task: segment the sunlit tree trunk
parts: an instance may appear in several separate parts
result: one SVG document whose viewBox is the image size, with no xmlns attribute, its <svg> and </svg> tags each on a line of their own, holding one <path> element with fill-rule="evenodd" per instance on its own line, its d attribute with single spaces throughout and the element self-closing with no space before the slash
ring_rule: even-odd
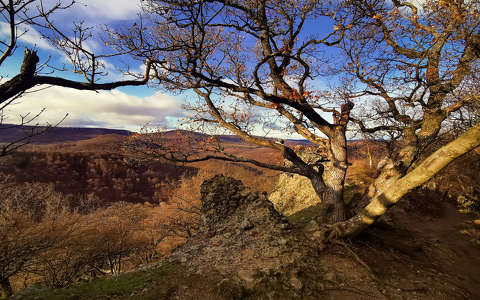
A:
<svg viewBox="0 0 480 300">
<path fill-rule="evenodd" d="M 333 128 L 329 141 L 327 152 L 328 153 L 327 162 L 323 164 L 324 168 L 322 176 L 309 178 L 314 189 L 321 200 L 324 211 L 323 222 L 328 224 L 332 224 L 337 222 L 344 221 L 346 217 L 345 205 L 343 197 L 344 186 L 347 167 L 347 152 L 345 132 L 345 126 L 338 126 Z"/>
</svg>

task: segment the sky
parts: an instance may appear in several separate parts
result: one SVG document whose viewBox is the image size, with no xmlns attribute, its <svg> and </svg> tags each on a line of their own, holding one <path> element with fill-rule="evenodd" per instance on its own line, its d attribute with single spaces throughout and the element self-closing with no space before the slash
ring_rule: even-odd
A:
<svg viewBox="0 0 480 300">
<path fill-rule="evenodd" d="M 40 116 L 39 121 L 55 124 L 67 114 L 68 116 L 60 126 L 90 127 L 99 127 L 131 130 L 136 131 L 145 125 L 173 128 L 184 113 L 182 106 L 187 96 L 174 96 L 166 94 L 153 88 L 143 87 L 127 87 L 116 89 L 112 91 L 81 91 L 59 87 L 52 87 L 45 89 L 37 87 L 28 92 L 14 104 L 7 107 L 5 112 L 6 118 L 5 123 L 14 123 L 27 114 L 33 115 L 45 108 L 45 112 Z M 79 4 L 68 10 L 60 12 L 54 15 L 55 23 L 61 28 L 67 28 L 72 25 L 72 20 L 84 20 L 86 24 L 100 25 L 124 22 L 134 22 L 140 11 L 139 4 L 141 0 L 80 0 Z M 25 47 L 38 49 L 41 62 L 49 58 L 51 62 L 62 63 L 65 59 L 64 55 L 52 46 L 33 28 L 29 28 L 28 32 L 19 40 L 19 46 L 14 55 L 8 58 L 0 68 L 0 72 L 4 81 L 18 74 L 23 57 Z M 125 78 L 113 65 L 108 65 L 107 70 L 109 74 L 103 81 L 112 81 Z M 8 24 L 1 22 L 0 27 L 0 37 L 2 41 L 8 40 Z M 63 73 L 52 74 L 72 79 L 82 79 L 71 74 Z M 141 71 L 142 65 L 138 63 L 132 68 Z M 99 47 L 92 43 L 91 48 Z M 51 4 L 54 0 L 45 0 Z"/>
<path fill-rule="evenodd" d="M 9 106 L 5 112 L 6 116 L 5 123 L 13 123 L 18 121 L 20 117 L 29 113 L 33 115 L 45 109 L 39 120 L 55 124 L 67 114 L 68 116 L 60 126 L 90 127 L 99 127 L 131 130 L 136 131 L 146 125 L 170 128 L 175 128 L 181 118 L 186 116 L 186 112 L 182 109 L 182 105 L 196 97 L 191 93 L 180 95 L 171 95 L 154 88 L 143 86 L 141 87 L 125 87 L 110 91 L 81 91 L 59 87 L 52 87 L 45 89 L 38 87 L 27 93 L 14 104 Z M 99 26 L 111 24 L 126 26 L 136 21 L 140 12 L 140 0 L 77 0 L 78 4 L 72 8 L 55 14 L 54 19 L 57 26 L 68 31 L 74 21 L 84 21 L 87 25 Z M 33 28 L 29 28 L 28 32 L 20 38 L 18 50 L 0 66 L 0 74 L 3 78 L 3 82 L 17 75 L 23 58 L 23 51 L 26 47 L 38 50 L 41 62 L 50 58 L 50 61 L 59 65 L 65 62 L 65 55 L 53 47 Z M 116 69 L 115 64 L 122 65 L 120 60 L 115 60 L 107 65 L 107 70 L 109 74 L 103 81 L 113 81 L 126 78 Z M 7 41 L 9 29 L 7 24 L 0 21 L 0 40 Z M 106 50 L 100 39 L 96 39 L 96 43 L 87 44 L 93 50 Z M 137 70 L 141 73 L 143 65 L 139 62 L 135 62 L 130 65 L 133 70 Z M 73 79 L 83 79 L 70 73 L 52 74 Z M 312 24 L 316 26 L 326 26 L 330 29 L 333 24 Z M 43 0 L 48 4 L 54 3 L 58 0 Z"/>
</svg>

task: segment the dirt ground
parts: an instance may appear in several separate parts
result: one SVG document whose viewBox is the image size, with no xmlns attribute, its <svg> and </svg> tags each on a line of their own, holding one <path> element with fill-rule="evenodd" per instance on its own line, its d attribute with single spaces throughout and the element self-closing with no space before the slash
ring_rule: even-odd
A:
<svg viewBox="0 0 480 300">
<path fill-rule="evenodd" d="M 465 230 L 470 231 L 478 231 L 472 221 L 479 217 L 475 213 L 465 214 L 459 213 L 453 201 L 446 199 L 444 195 L 426 190 L 418 190 L 410 193 L 395 207 L 389 213 L 387 219 L 366 231 L 353 242 L 352 249 L 371 271 L 372 276 L 400 299 L 480 299 L 480 248 L 477 240 L 465 234 Z"/>
</svg>

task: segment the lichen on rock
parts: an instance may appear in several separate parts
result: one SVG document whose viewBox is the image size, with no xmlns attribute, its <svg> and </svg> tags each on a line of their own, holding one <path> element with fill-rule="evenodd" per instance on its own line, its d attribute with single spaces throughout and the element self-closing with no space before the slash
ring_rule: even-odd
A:
<svg viewBox="0 0 480 300">
<path fill-rule="evenodd" d="M 308 178 L 297 174 L 285 173 L 281 173 L 275 188 L 273 192 L 269 196 L 269 200 L 273 203 L 276 210 L 286 216 L 292 215 L 306 208 L 317 204 L 321 202 L 321 200 L 316 193 L 311 184 Z M 322 147 L 296 147 L 296 151 L 300 158 L 310 165 L 319 165 L 326 155 Z M 291 166 L 292 162 L 285 160 L 284 165 Z"/>
<path fill-rule="evenodd" d="M 282 268 L 287 264 L 292 263 L 300 255 L 300 251 L 292 251 L 296 246 L 301 247 L 297 237 L 291 231 L 292 227 L 286 218 L 275 210 L 272 203 L 268 200 L 265 193 L 252 190 L 246 187 L 238 180 L 221 175 L 217 175 L 201 184 L 202 218 L 202 224 L 197 234 L 187 240 L 185 244 L 174 251 L 169 260 L 177 260 L 185 263 L 189 267 L 199 271 L 212 268 L 227 278 L 235 278 L 244 285 L 250 288 L 260 281 L 263 275 Z M 259 281 L 250 279 L 257 276 Z"/>
</svg>

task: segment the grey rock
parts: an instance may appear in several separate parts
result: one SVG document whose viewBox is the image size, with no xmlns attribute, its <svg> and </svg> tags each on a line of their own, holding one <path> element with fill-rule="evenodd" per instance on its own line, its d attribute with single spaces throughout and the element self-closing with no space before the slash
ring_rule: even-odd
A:
<svg viewBox="0 0 480 300">
<path fill-rule="evenodd" d="M 244 191 L 240 192 L 240 196 L 244 198 L 246 198 L 252 193 L 248 190 L 242 190 Z"/>
<path fill-rule="evenodd" d="M 328 272 L 323 275 L 324 280 L 328 281 L 332 281 L 332 282 L 336 281 L 336 274 L 332 272 Z"/>
<path fill-rule="evenodd" d="M 320 228 L 319 224 L 314 220 L 312 220 L 304 227 L 304 231 L 309 232 L 314 232 L 319 230 Z"/>
<path fill-rule="evenodd" d="M 323 235 L 321 231 L 316 231 L 312 234 L 312 238 L 314 239 L 318 239 L 322 238 L 322 234 Z"/>
<path fill-rule="evenodd" d="M 254 287 L 256 283 L 257 280 L 256 277 L 257 272 L 253 270 L 241 270 L 237 272 L 239 278 L 244 282 L 246 287 L 250 289 Z"/>
<path fill-rule="evenodd" d="M 247 218 L 245 218 L 240 225 L 240 228 L 243 230 L 249 230 L 253 228 L 254 226 L 254 224 Z"/>
<path fill-rule="evenodd" d="M 291 286 L 296 290 L 301 290 L 303 288 L 303 284 L 296 276 L 292 276 L 289 281 Z"/>
</svg>

